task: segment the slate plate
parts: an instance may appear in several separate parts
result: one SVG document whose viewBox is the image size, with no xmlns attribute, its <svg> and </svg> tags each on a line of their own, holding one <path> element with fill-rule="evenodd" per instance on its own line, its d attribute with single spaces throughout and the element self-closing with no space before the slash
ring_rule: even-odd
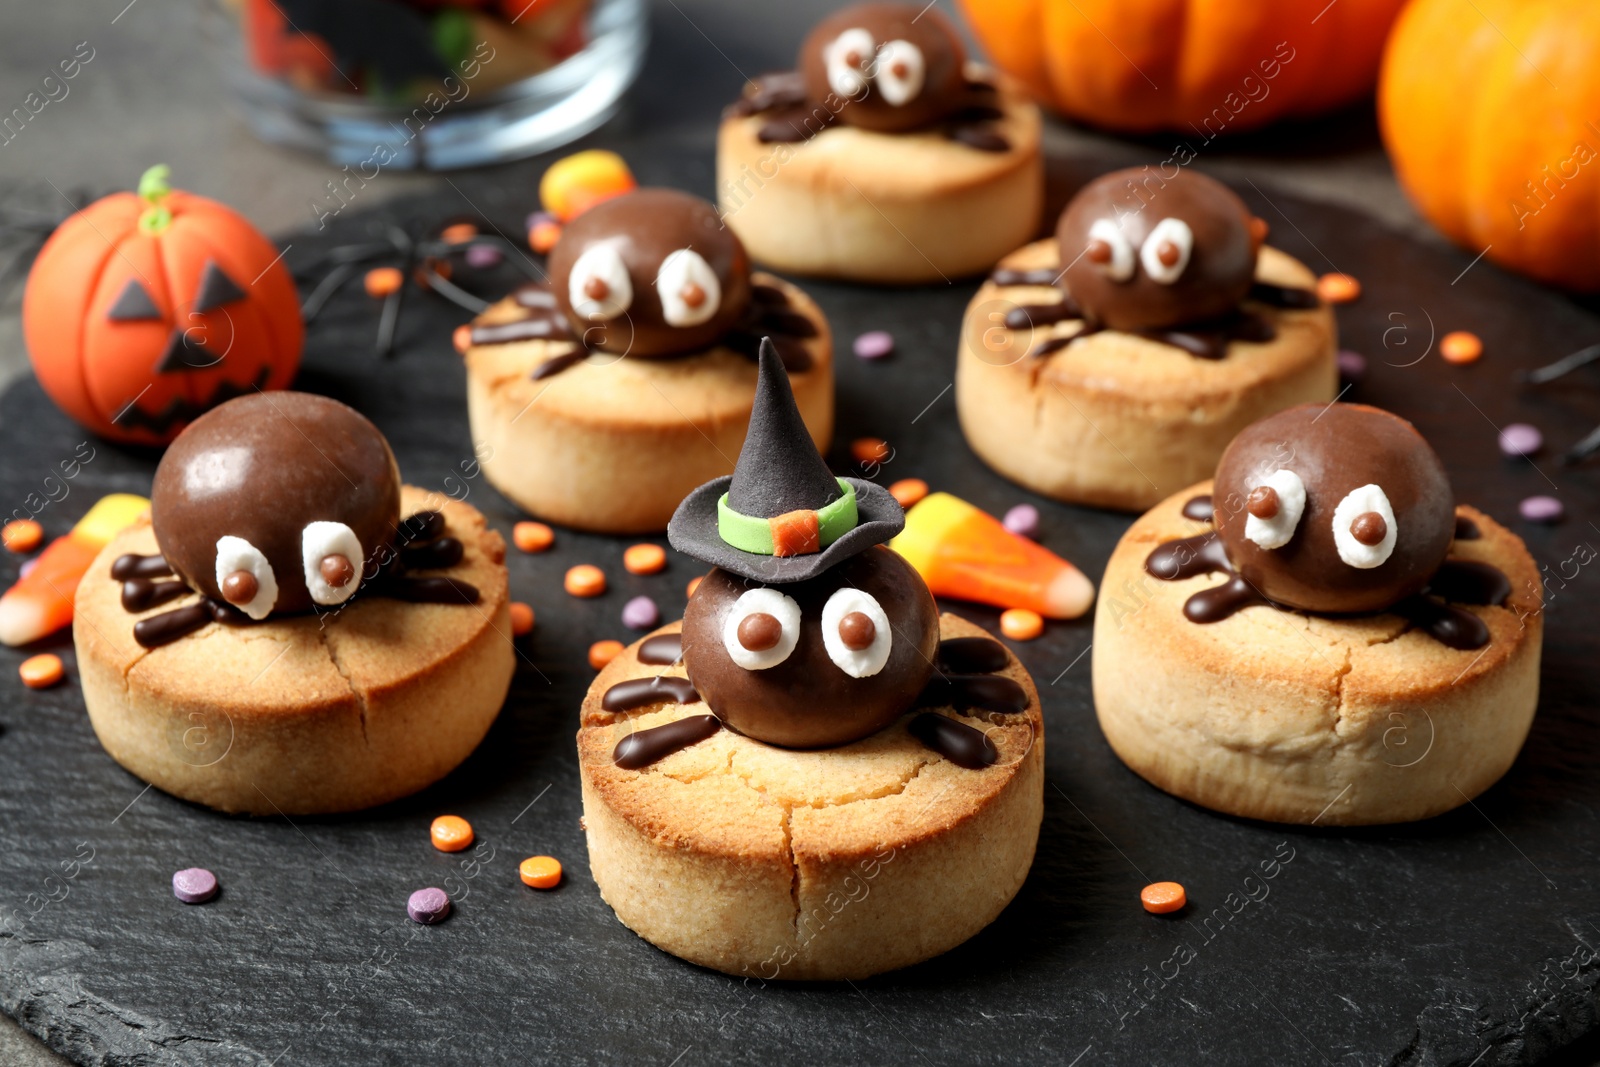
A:
<svg viewBox="0 0 1600 1067">
<path fill-rule="evenodd" d="M 1214 816 L 1155 791 L 1125 769 L 1101 740 L 1089 698 L 1089 620 L 1057 625 L 1017 650 L 1042 686 L 1048 723 L 1046 814 L 1035 869 L 1014 905 L 988 930 L 945 958 L 864 983 L 767 987 L 697 969 L 658 952 L 617 923 L 588 878 L 572 739 L 592 640 L 627 636 L 618 615 L 627 597 L 648 592 L 674 618 L 697 565 L 675 554 L 662 576 L 630 577 L 619 564 L 625 541 L 562 532 L 552 553 L 511 558 L 513 592 L 539 612 L 506 708 L 481 749 L 455 774 L 422 795 L 371 813 L 337 819 L 225 818 L 147 790 L 99 750 L 82 710 L 69 641 L 45 642 L 68 659 L 69 683 L 41 694 L 22 689 L 13 670 L 23 653 L 0 652 L 0 1006 L 68 1056 L 93 1064 L 916 1062 L 1509 1064 L 1533 1062 L 1595 1029 L 1600 933 L 1600 733 L 1594 718 L 1598 579 L 1592 566 L 1597 471 L 1500 458 L 1495 426 L 1531 420 L 1563 447 L 1600 420 L 1600 370 L 1540 390 L 1514 386 L 1511 374 L 1600 339 L 1600 321 L 1568 302 L 1480 263 L 1403 240 L 1358 216 L 1244 187 L 1280 245 L 1314 267 L 1359 275 L 1368 295 L 1338 313 L 1345 344 L 1370 356 L 1371 374 L 1347 395 L 1414 418 L 1443 454 L 1461 497 L 1514 524 L 1552 576 L 1541 709 L 1525 751 L 1505 780 L 1470 806 L 1422 825 L 1364 831 L 1287 829 Z M 841 339 L 836 470 L 848 470 L 848 441 L 871 433 L 896 448 L 879 481 L 917 475 L 995 512 L 1031 497 L 985 470 L 959 438 L 951 389 L 955 337 L 971 283 L 889 292 L 809 283 Z M 372 355 L 376 307 L 352 286 L 313 327 L 300 386 L 351 401 L 388 433 L 408 481 L 468 498 L 506 534 L 517 513 L 474 472 L 459 363 L 447 340 L 462 314 L 428 298 L 408 305 L 395 358 Z M 463 200 L 430 198 L 367 216 L 345 211 L 324 233 L 293 235 L 292 265 L 389 220 L 424 226 L 475 207 L 517 234 L 539 162 L 455 181 Z M 18 507 L 84 438 L 27 380 L 0 397 L 0 502 Z M 96 442 L 96 456 L 39 517 L 54 536 L 105 491 L 147 491 L 155 457 Z M 1097 576 L 1128 518 L 1035 500 L 1044 514 L 1044 542 Z M 629 146 L 644 179 L 710 192 L 704 154 Z M 427 884 L 451 888 L 458 908 L 447 924 L 425 929 L 405 920 L 406 895 Z M 429 847 L 427 821 L 445 811 L 470 818 L 484 844 L 454 857 Z M 217 871 L 224 891 L 206 907 L 183 907 L 169 893 L 170 873 L 195 864 Z M 1142 913 L 1137 890 L 1156 879 L 1182 880 L 1195 904 L 1174 922 Z M 535 893 L 517 881 L 517 862 L 540 851 L 562 858 L 568 879 L 555 893 Z M 1514 522 L 1517 500 L 1536 492 L 1561 495 L 1572 517 L 1552 529 Z M 1480 333 L 1489 354 L 1470 368 L 1442 363 L 1435 336 L 1456 327 Z M 612 591 L 590 602 L 560 592 L 561 573 L 580 560 L 604 566 Z M 895 332 L 899 353 L 872 365 L 848 355 L 849 338 L 874 327 Z M 1397 765 L 1426 748 L 1426 738 L 1396 735 Z M 992 630 L 995 611 L 954 606 Z M 1087 160 L 1056 175 L 1067 182 L 1097 169 Z M 1275 879 L 1244 882 L 1276 858 Z"/>
</svg>

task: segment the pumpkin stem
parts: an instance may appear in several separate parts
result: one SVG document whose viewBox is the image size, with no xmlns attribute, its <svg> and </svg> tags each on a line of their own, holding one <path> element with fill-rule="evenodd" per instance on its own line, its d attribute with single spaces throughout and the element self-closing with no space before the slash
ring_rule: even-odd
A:
<svg viewBox="0 0 1600 1067">
<path fill-rule="evenodd" d="M 163 203 L 172 190 L 170 183 L 170 167 L 165 164 L 158 164 L 147 169 L 139 181 L 137 195 L 150 205 L 142 214 L 138 223 L 139 231 L 147 235 L 158 235 L 170 226 L 173 220 L 171 210 Z"/>
</svg>

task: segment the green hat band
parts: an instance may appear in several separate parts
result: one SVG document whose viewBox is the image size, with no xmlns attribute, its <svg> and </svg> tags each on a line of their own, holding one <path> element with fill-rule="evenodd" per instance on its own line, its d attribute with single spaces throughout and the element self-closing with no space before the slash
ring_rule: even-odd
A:
<svg viewBox="0 0 1600 1067">
<path fill-rule="evenodd" d="M 843 495 L 817 511 L 795 511 L 769 519 L 744 515 L 731 509 L 726 492 L 718 500 L 718 532 L 721 539 L 732 547 L 748 553 L 769 556 L 792 556 L 820 551 L 857 526 L 858 514 L 855 490 L 846 480 L 838 478 Z"/>
</svg>

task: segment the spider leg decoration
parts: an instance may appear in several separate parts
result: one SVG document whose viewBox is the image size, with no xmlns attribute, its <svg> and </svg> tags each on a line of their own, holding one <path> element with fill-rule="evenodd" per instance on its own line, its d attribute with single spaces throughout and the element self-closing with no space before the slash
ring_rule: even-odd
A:
<svg viewBox="0 0 1600 1067">
<path fill-rule="evenodd" d="M 1558 379 L 1578 369 L 1600 360 L 1600 343 L 1586 347 L 1543 367 L 1528 371 L 1519 371 L 1516 376 L 1517 380 L 1529 384 L 1544 384 Z M 1573 465 L 1600 451 L 1600 426 L 1597 426 L 1560 456 L 1563 465 Z"/>
</svg>

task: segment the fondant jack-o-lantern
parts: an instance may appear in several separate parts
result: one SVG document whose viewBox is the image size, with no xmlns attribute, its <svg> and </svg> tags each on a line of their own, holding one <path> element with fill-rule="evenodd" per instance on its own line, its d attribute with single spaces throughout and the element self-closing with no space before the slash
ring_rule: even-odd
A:
<svg viewBox="0 0 1600 1067">
<path fill-rule="evenodd" d="M 65 221 L 42 248 L 30 275 L 23 303 L 24 334 L 34 370 L 43 388 L 65 412 L 94 432 L 116 440 L 146 444 L 165 444 L 196 417 L 225 400 L 256 391 L 287 388 L 298 367 L 304 334 L 297 292 L 278 249 L 238 213 L 215 201 L 169 188 L 167 167 L 157 165 L 144 174 L 137 193 L 117 193 L 97 201 Z"/>
</svg>

